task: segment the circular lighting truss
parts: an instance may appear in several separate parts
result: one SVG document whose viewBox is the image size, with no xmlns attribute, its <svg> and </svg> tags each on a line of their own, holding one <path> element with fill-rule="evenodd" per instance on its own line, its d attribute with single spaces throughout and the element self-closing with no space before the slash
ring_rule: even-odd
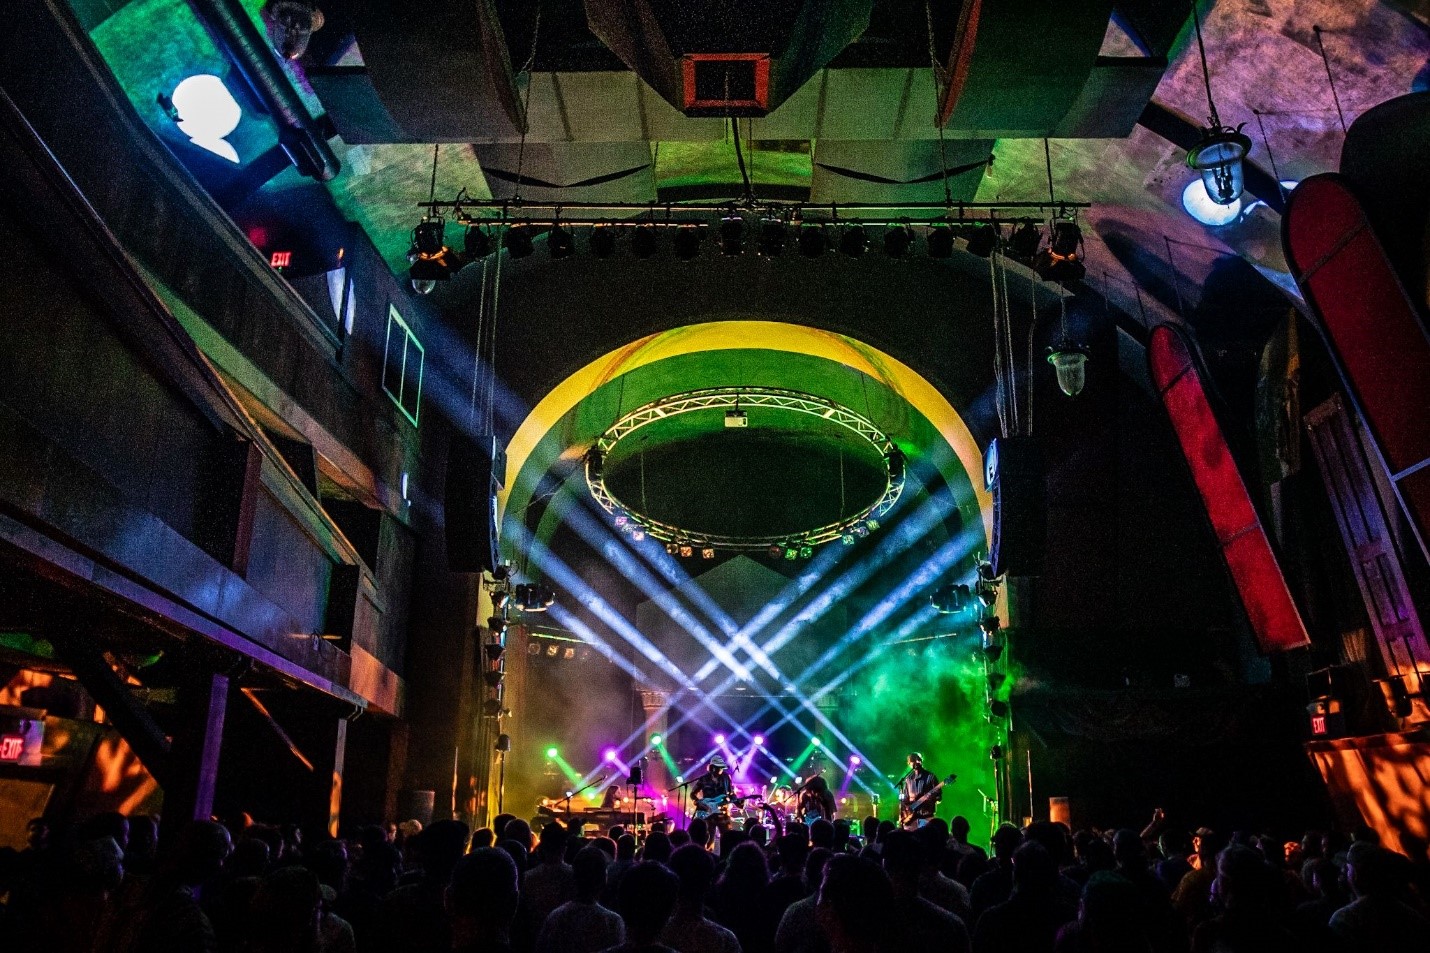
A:
<svg viewBox="0 0 1430 953">
<path fill-rule="evenodd" d="M 867 418 L 829 399 L 790 390 L 755 387 L 725 387 L 697 390 L 674 395 L 632 410 L 614 423 L 598 439 L 585 459 L 586 478 L 594 500 L 615 518 L 616 526 L 635 535 L 637 531 L 677 547 L 689 547 L 694 552 L 717 549 L 732 551 L 797 551 L 836 540 L 851 542 L 878 528 L 878 519 L 888 512 L 900 498 L 905 480 L 903 453 L 894 442 Z M 807 414 L 841 426 L 865 440 L 879 452 L 885 465 L 886 486 L 875 502 L 838 521 L 792 534 L 731 536 L 689 530 L 654 519 L 625 505 L 608 490 L 602 477 L 603 464 L 618 443 L 646 425 L 687 413 L 716 410 L 741 417 L 748 409 L 762 407 Z"/>
</svg>

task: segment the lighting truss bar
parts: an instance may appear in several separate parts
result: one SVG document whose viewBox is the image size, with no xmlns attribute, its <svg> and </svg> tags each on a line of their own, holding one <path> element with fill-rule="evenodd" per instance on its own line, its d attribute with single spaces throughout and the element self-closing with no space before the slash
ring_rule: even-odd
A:
<svg viewBox="0 0 1430 953">
<path fill-rule="evenodd" d="M 673 226 L 690 223 L 670 220 L 672 215 L 723 215 L 744 212 L 792 221 L 797 212 L 801 218 L 811 213 L 828 214 L 829 218 L 812 220 L 821 223 L 838 221 L 841 213 L 939 213 L 921 221 L 956 222 L 967 211 L 1050 211 L 1063 215 L 1074 210 L 1092 208 L 1092 203 L 1065 201 L 960 202 L 952 204 L 928 202 L 827 205 L 773 202 L 658 204 L 571 202 L 550 203 L 503 200 L 460 199 L 417 202 L 417 206 L 431 215 L 443 214 L 462 224 L 481 224 L 496 221 L 512 221 L 531 210 L 550 210 L 549 222 L 570 225 L 609 224 L 608 218 L 567 218 L 566 212 L 640 214 L 651 216 L 641 224 Z M 883 224 L 906 224 L 901 218 L 891 218 Z M 495 212 L 499 215 L 472 216 L 473 211 Z M 877 221 L 860 219 L 861 224 L 881 224 Z M 664 214 L 665 222 L 655 219 L 656 214 Z"/>
<path fill-rule="evenodd" d="M 770 388 L 711 388 L 675 395 L 635 409 L 618 420 L 598 438 L 593 452 L 586 457 L 586 477 L 594 500 L 612 515 L 624 515 L 645 527 L 648 534 L 659 540 L 731 550 L 756 551 L 775 545 L 817 545 L 840 538 L 852 526 L 887 513 L 899 499 L 905 482 L 901 467 L 897 473 L 887 465 L 890 455 L 899 451 L 893 441 L 866 418 L 832 401 L 795 391 Z M 808 414 L 845 427 L 872 445 L 886 460 L 886 487 L 875 503 L 844 519 L 800 533 L 763 536 L 729 536 L 692 532 L 635 512 L 615 498 L 606 487 L 596 461 L 606 459 L 618 442 L 646 425 L 681 414 L 704 410 L 743 410 L 753 407 L 766 407 Z"/>
</svg>

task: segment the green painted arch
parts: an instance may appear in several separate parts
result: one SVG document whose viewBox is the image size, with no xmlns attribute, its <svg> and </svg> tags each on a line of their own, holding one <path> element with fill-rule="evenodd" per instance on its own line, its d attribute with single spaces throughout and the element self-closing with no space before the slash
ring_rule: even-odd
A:
<svg viewBox="0 0 1430 953">
<path fill-rule="evenodd" d="M 891 356 L 847 336 L 788 323 L 764 321 L 714 321 L 644 337 L 591 362 L 548 392 L 519 427 L 508 447 L 505 488 L 497 497 L 503 555 L 511 557 L 513 548 L 508 517 L 524 518 L 538 487 L 550 472 L 569 475 L 571 483 L 579 478 L 579 463 L 596 438 L 623 414 L 639 406 L 673 394 L 704 387 L 732 385 L 782 387 L 817 394 L 864 414 L 898 443 L 913 468 L 929 464 L 940 472 L 970 524 L 976 513 L 983 523 L 985 545 L 991 534 L 992 506 L 981 479 L 981 452 L 960 415 L 928 381 Z M 557 505 L 548 506 L 536 531 L 538 538 L 549 539 L 571 499 L 569 494 L 558 494 Z"/>
</svg>

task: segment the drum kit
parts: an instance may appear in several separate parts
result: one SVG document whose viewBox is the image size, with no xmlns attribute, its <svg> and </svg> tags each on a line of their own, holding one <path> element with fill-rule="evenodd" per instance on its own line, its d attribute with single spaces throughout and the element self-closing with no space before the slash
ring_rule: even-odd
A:
<svg viewBox="0 0 1430 953">
<path fill-rule="evenodd" d="M 704 816 L 708 822 L 721 830 L 747 831 L 757 826 L 781 829 L 790 821 L 801 820 L 797 813 L 798 795 L 787 785 L 778 785 L 761 794 L 745 796 L 722 805 L 707 814 L 697 812 L 695 816 Z"/>
</svg>

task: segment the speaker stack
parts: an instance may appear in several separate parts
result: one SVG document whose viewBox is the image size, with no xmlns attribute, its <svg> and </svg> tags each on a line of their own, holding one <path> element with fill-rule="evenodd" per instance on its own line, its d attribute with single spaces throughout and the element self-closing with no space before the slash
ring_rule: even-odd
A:
<svg viewBox="0 0 1430 953">
<path fill-rule="evenodd" d="M 1041 574 L 1045 562 L 1047 525 L 1045 481 L 1040 452 L 1032 437 L 1018 436 L 996 438 L 990 444 L 984 458 L 986 484 L 993 501 L 993 530 L 990 557 L 994 575 L 1033 576 Z"/>
</svg>

